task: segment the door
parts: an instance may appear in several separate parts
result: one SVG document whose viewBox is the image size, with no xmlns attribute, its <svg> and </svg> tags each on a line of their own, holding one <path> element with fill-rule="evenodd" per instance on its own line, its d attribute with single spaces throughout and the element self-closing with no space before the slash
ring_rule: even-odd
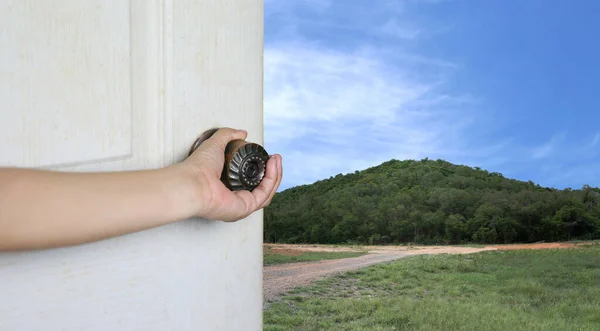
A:
<svg viewBox="0 0 600 331">
<path fill-rule="evenodd" d="M 262 78 L 263 0 L 85 0 L 2 0 L 0 4 L 0 166 L 16 166 L 71 171 L 111 171 L 156 168 L 182 160 L 198 135 L 208 128 L 223 126 L 247 129 L 249 141 L 262 143 Z M 129 235 L 80 246 L 30 252 L 0 253 L 0 330 L 260 330 L 262 325 L 262 210 L 247 219 L 232 223 L 193 219 Z"/>
</svg>

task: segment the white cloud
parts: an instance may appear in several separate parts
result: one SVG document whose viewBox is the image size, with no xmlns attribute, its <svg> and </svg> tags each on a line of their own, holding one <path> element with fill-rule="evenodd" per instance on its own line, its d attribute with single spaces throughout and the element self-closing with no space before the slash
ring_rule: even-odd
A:
<svg viewBox="0 0 600 331">
<path fill-rule="evenodd" d="M 383 122 L 390 122 L 400 115 L 396 109 L 413 100 L 417 99 L 426 93 L 429 87 L 425 85 L 406 84 L 399 72 L 393 73 L 381 62 L 367 54 L 355 53 L 351 54 L 316 48 L 304 43 L 303 45 L 282 45 L 265 49 L 265 83 L 269 94 L 266 103 L 266 108 L 276 108 L 278 112 L 271 112 L 269 120 L 278 119 L 291 119 L 301 121 L 321 120 L 326 121 L 350 118 L 365 118 Z"/>
<path fill-rule="evenodd" d="M 532 152 L 532 158 L 537 160 L 553 156 L 556 151 L 557 153 L 557 146 L 565 137 L 565 133 L 561 133 L 553 136 L 550 140 L 543 144 L 539 146 L 534 148 Z"/>
<path fill-rule="evenodd" d="M 478 148 L 467 139 L 477 98 L 467 95 L 455 95 L 443 90 L 448 76 L 460 67 L 450 61 L 434 58 L 415 52 L 407 52 L 423 38 L 429 38 L 441 32 L 418 25 L 410 11 L 412 0 L 385 1 L 376 5 L 355 2 L 308 0 L 265 0 L 266 28 L 271 29 L 265 41 L 264 72 L 265 147 L 270 151 L 283 154 L 285 166 L 283 188 L 315 181 L 340 173 L 353 172 L 394 158 L 399 159 L 443 158 L 456 162 L 490 156 L 501 146 Z"/>
<path fill-rule="evenodd" d="M 390 19 L 381 27 L 381 31 L 386 34 L 403 39 L 413 39 L 418 37 L 420 33 L 420 30 L 409 25 L 405 24 L 401 24 L 395 19 Z"/>
<path fill-rule="evenodd" d="M 534 149 L 532 156 L 535 159 L 541 159 L 550 156 L 554 149 L 554 145 L 551 141 L 547 143 Z"/>
<path fill-rule="evenodd" d="M 461 133 L 468 118 L 462 111 L 445 112 L 444 106 L 461 105 L 468 101 L 462 98 L 435 92 L 441 81 L 419 81 L 409 61 L 405 68 L 389 65 L 380 53 L 368 46 L 350 53 L 326 48 L 317 43 L 299 42 L 269 44 L 265 50 L 265 143 L 269 150 L 280 150 L 286 161 L 286 181 L 293 184 L 312 182 L 342 172 L 349 172 L 378 164 L 392 158 L 405 159 L 412 158 L 417 159 L 433 155 L 441 155 L 453 150 L 460 151 Z"/>
<path fill-rule="evenodd" d="M 597 133 L 594 138 L 591 144 L 590 148 L 592 148 L 599 144 L 600 142 L 600 133 Z"/>
</svg>

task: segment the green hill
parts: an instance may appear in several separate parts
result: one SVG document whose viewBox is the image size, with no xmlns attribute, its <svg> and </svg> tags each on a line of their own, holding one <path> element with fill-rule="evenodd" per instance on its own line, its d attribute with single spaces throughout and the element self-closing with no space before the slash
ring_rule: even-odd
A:
<svg viewBox="0 0 600 331">
<path fill-rule="evenodd" d="M 410 160 L 404 161 L 392 160 L 368 169 L 319 181 L 312 184 L 294 187 L 276 194 L 270 206 L 265 209 L 265 225 L 264 238 L 266 242 L 299 243 L 354 243 L 375 244 L 398 243 L 446 244 L 467 243 L 499 243 L 553 241 L 600 238 L 600 189 L 586 186 L 578 190 L 545 188 L 535 184 L 506 178 L 501 174 L 480 169 L 457 165 L 441 160 L 434 161 L 426 159 L 419 161 Z"/>
</svg>

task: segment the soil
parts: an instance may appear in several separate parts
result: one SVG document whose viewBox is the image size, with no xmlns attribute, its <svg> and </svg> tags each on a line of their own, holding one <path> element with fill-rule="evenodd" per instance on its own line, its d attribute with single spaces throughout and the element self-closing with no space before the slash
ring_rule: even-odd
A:
<svg viewBox="0 0 600 331">
<path fill-rule="evenodd" d="M 264 244 L 264 246 L 272 251 L 289 251 L 312 252 L 358 252 L 363 251 L 359 247 L 365 247 L 363 246 L 358 246 L 354 247 L 348 246 L 323 245 L 319 245 L 285 244 Z"/>
<path fill-rule="evenodd" d="M 499 250 L 510 250 L 531 249 L 541 249 L 564 248 L 568 248 L 580 246 L 589 243 L 538 243 L 534 244 L 522 244 L 494 246 Z"/>
<path fill-rule="evenodd" d="M 393 261 L 407 256 L 429 254 L 468 254 L 493 250 L 545 249 L 558 249 L 575 247 L 586 244 L 582 243 L 544 243 L 509 245 L 497 245 L 478 247 L 440 246 L 358 246 L 308 245 L 274 244 L 265 244 L 265 248 L 277 254 L 290 255 L 298 255 L 304 252 L 358 252 L 365 251 L 369 253 L 359 257 L 311 262 L 295 263 L 268 266 L 264 267 L 264 294 L 265 308 L 268 303 L 277 300 L 288 291 L 296 287 L 309 285 L 312 281 L 335 274 L 368 266 L 379 263 Z"/>
<path fill-rule="evenodd" d="M 303 251 L 299 250 L 292 249 L 286 248 L 270 248 L 264 250 L 264 253 L 270 253 L 278 255 L 289 256 L 298 256 L 303 254 Z"/>
</svg>

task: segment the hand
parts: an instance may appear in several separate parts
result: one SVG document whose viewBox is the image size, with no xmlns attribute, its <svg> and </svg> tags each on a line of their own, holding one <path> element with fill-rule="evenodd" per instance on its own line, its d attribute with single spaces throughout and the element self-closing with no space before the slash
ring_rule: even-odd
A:
<svg viewBox="0 0 600 331">
<path fill-rule="evenodd" d="M 235 221 L 245 218 L 254 212 L 269 205 L 282 180 L 282 157 L 277 154 L 271 156 L 267 163 L 265 176 L 258 187 L 251 192 L 247 191 L 231 191 L 220 180 L 225 160 L 225 148 L 230 141 L 240 139 L 245 140 L 247 136 L 247 131 L 226 128 L 221 128 L 199 146 L 181 165 L 190 169 L 196 186 L 197 208 L 194 212 L 196 216 L 207 219 L 226 221 Z"/>
<path fill-rule="evenodd" d="M 0 168 L 0 251 L 23 250 L 65 246 L 91 242 L 167 224 L 192 217 L 226 221 L 237 221 L 270 204 L 282 179 L 281 155 L 274 155 L 267 163 L 266 173 L 260 185 L 252 191 L 230 191 L 220 180 L 225 158 L 225 147 L 231 140 L 246 139 L 247 132 L 225 128 L 219 130 L 184 161 L 161 169 L 113 172 L 81 173 L 12 168 Z M 36 208 L 30 208 L 31 201 L 35 201 Z"/>
</svg>

